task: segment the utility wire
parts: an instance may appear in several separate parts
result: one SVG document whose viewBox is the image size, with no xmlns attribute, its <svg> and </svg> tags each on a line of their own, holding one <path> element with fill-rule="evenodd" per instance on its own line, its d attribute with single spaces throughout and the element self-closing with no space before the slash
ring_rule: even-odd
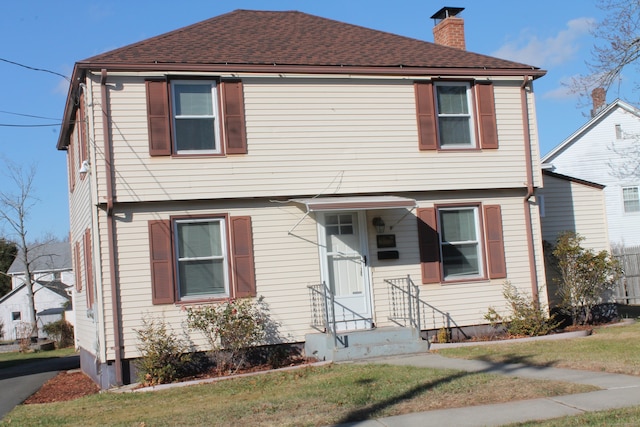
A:
<svg viewBox="0 0 640 427">
<path fill-rule="evenodd" d="M 9 111 L 0 110 L 0 113 L 9 114 L 13 115 L 26 117 L 43 119 L 48 120 L 52 120 L 59 121 L 59 118 L 53 118 L 41 116 L 27 114 L 11 112 Z"/>
<path fill-rule="evenodd" d="M 62 125 L 60 123 L 50 124 L 38 124 L 32 125 L 24 124 L 26 125 L 14 124 L 4 124 L 0 123 L 0 127 L 25 127 L 23 128 L 32 127 L 43 127 L 54 126 L 58 126 Z"/>
<path fill-rule="evenodd" d="M 15 65 L 21 67 L 35 71 L 39 71 L 48 73 L 59 76 L 63 78 L 69 82 L 71 82 L 70 78 L 60 73 L 46 69 L 38 68 L 29 66 L 19 63 L 2 58 L 0 58 L 0 61 Z"/>
</svg>

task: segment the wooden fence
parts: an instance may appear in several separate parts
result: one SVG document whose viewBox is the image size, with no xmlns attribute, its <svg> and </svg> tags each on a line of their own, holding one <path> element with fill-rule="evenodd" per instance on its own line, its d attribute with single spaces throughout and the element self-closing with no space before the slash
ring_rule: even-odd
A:
<svg viewBox="0 0 640 427">
<path fill-rule="evenodd" d="M 621 264 L 623 271 L 623 276 L 618 282 L 615 291 L 616 302 L 623 304 L 640 305 L 640 246 L 631 247 L 614 248 L 611 253 Z"/>
</svg>

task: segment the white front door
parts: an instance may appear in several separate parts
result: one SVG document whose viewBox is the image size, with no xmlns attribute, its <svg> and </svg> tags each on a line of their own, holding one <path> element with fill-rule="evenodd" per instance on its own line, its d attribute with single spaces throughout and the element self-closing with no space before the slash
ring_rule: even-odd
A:
<svg viewBox="0 0 640 427">
<path fill-rule="evenodd" d="M 336 326 L 338 330 L 347 330 L 371 328 L 372 324 L 369 274 L 367 262 L 365 217 L 363 212 L 352 212 L 342 211 L 334 213 L 327 212 L 318 214 L 319 232 L 321 253 L 323 281 L 328 285 L 335 298 L 335 310 Z"/>
</svg>

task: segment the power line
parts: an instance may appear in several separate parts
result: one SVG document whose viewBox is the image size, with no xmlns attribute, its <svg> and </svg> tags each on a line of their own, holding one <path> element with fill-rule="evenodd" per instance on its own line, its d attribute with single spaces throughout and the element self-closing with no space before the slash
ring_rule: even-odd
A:
<svg viewBox="0 0 640 427">
<path fill-rule="evenodd" d="M 0 61 L 4 62 L 21 67 L 35 71 L 39 71 L 48 73 L 59 76 L 63 78 L 69 82 L 71 82 L 70 78 L 60 73 L 46 69 L 38 68 L 29 66 L 19 63 L 2 58 L 0 58 Z"/>
<path fill-rule="evenodd" d="M 0 123 L 0 127 L 22 127 L 26 128 L 31 127 L 41 127 L 56 126 L 60 126 L 61 124 L 62 123 L 48 124 L 38 124 L 32 125 L 24 124 L 26 125 L 14 124 L 4 124 Z"/>
<path fill-rule="evenodd" d="M 48 120 L 52 120 L 59 121 L 59 118 L 53 118 L 41 116 L 27 114 L 12 112 L 8 111 L 0 110 L 0 113 L 9 114 L 13 115 L 26 117 L 43 119 Z"/>
</svg>

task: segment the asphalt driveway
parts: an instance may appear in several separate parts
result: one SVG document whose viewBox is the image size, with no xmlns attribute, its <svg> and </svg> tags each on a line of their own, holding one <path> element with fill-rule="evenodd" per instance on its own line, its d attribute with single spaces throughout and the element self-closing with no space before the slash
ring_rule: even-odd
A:
<svg viewBox="0 0 640 427">
<path fill-rule="evenodd" d="M 56 358 L 48 358 L 18 365 L 6 368 L 0 368 L 0 420 L 15 407 L 20 404 L 39 389 L 45 382 L 52 378 L 60 371 L 79 368 L 80 364 L 80 360 L 78 355 Z"/>
</svg>

